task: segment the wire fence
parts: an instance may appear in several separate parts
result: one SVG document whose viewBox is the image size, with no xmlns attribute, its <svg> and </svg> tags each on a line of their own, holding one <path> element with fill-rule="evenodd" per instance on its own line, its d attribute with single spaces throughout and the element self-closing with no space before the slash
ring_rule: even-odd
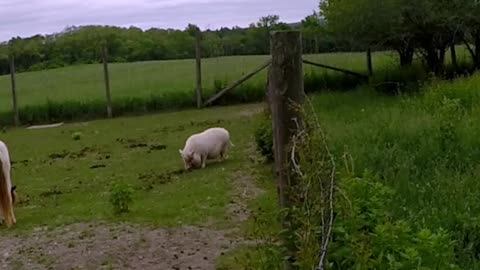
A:
<svg viewBox="0 0 480 270">
<path fill-rule="evenodd" d="M 26 72 L 15 74 L 15 68 L 11 69 L 12 76 L 0 76 L 0 89 L 9 91 L 0 91 L 0 124 L 5 125 L 15 124 L 22 125 L 60 121 L 71 121 L 105 117 L 113 117 L 131 113 L 142 113 L 170 109 L 188 108 L 260 101 L 264 99 L 266 78 L 270 47 L 269 42 L 269 32 L 259 35 L 256 41 L 266 52 L 258 55 L 240 55 L 243 49 L 233 45 L 228 38 L 220 39 L 209 31 L 197 31 L 193 36 L 190 50 L 198 57 L 185 59 L 135 62 L 118 62 L 110 56 L 105 43 L 101 48 L 103 64 L 92 64 L 76 65 L 54 69 L 43 68 L 35 72 Z M 306 92 L 326 89 L 352 87 L 360 82 L 366 73 L 367 61 L 365 53 L 318 53 L 325 49 L 319 45 L 319 36 L 305 36 L 303 42 L 304 59 L 323 68 L 304 66 Z M 379 56 L 373 53 L 374 67 Z M 15 65 L 15 58 L 11 56 L 11 64 Z"/>
</svg>

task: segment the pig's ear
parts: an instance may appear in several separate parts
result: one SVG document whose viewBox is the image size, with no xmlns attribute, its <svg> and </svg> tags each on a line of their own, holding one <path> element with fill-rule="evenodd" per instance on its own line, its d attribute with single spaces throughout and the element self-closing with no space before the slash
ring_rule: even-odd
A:
<svg viewBox="0 0 480 270">
<path fill-rule="evenodd" d="M 183 151 L 184 150 L 180 149 L 178 150 L 181 155 L 183 155 Z"/>
</svg>

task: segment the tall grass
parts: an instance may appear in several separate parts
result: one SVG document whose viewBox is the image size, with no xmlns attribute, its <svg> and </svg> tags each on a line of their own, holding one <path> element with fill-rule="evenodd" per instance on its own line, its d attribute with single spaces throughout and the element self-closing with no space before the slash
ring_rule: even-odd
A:
<svg viewBox="0 0 480 270">
<path fill-rule="evenodd" d="M 326 93 L 314 97 L 314 105 L 328 134 L 330 143 L 337 157 L 341 157 L 346 151 L 352 156 L 355 172 L 360 177 L 365 170 L 375 173 L 382 183 L 394 189 L 396 195 L 388 206 L 394 218 L 404 220 L 415 229 L 427 228 L 435 232 L 442 228 L 447 230 L 454 242 L 457 263 L 465 269 L 477 269 L 480 265 L 478 255 L 480 251 L 480 222 L 477 218 L 480 214 L 480 166 L 480 95 L 477 88 L 480 83 L 480 73 L 471 77 L 458 79 L 453 81 L 430 81 L 419 96 L 400 98 L 396 97 L 380 96 L 371 89 L 363 89 L 348 93 Z"/>
</svg>

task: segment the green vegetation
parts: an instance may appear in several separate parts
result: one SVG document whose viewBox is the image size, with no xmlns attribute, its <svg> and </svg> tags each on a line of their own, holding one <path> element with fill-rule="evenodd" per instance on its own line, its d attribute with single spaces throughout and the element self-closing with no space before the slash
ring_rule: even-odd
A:
<svg viewBox="0 0 480 270">
<path fill-rule="evenodd" d="M 7 42 L 0 43 L 0 74 L 7 74 L 9 70 L 8 55 L 14 55 L 17 71 L 31 71 L 55 68 L 77 64 L 100 63 L 102 47 L 107 46 L 110 62 L 132 62 L 153 60 L 186 59 L 195 57 L 195 34 L 198 28 L 194 25 L 189 25 L 185 30 L 163 29 L 152 28 L 145 31 L 136 27 L 125 28 L 112 26 L 70 26 L 60 33 L 49 35 L 37 35 L 26 38 L 13 38 Z M 269 53 L 269 31 L 276 30 L 289 29 L 290 25 L 280 22 L 279 16 L 270 15 L 260 18 L 256 23 L 245 29 L 235 27 L 231 29 L 225 28 L 216 31 L 208 30 L 201 33 L 201 43 L 203 57 L 214 57 L 230 55 L 257 55 Z"/>
<path fill-rule="evenodd" d="M 326 233 L 324 214 L 329 213 L 328 192 L 332 175 L 337 177 L 333 232 L 327 256 L 328 269 L 480 269 L 480 232 L 479 168 L 480 152 L 480 95 L 477 90 L 480 78 L 474 71 L 480 68 L 480 3 L 472 0 L 439 1 L 431 0 L 386 0 L 380 5 L 374 0 L 325 0 L 319 5 L 320 11 L 308 16 L 297 26 L 282 24 L 277 16 L 267 16 L 245 29 L 236 28 L 202 32 L 204 98 L 209 97 L 266 60 L 269 49 L 268 31 L 298 27 L 303 33 L 305 58 L 367 74 L 366 50 L 373 50 L 373 73 L 367 84 L 353 77 L 308 66 L 305 70 L 305 89 L 308 93 L 324 91 L 313 96 L 312 103 L 326 137 L 314 126 L 310 125 L 305 139 L 298 146 L 297 160 L 303 172 L 289 200 L 296 206 L 287 210 L 292 222 L 286 230 L 280 229 L 275 188 L 268 162 L 259 166 L 250 155 L 255 141 L 259 152 L 271 162 L 271 127 L 268 118 L 254 124 L 248 116 L 256 106 L 241 106 L 73 124 L 50 130 L 7 130 L 2 138 L 13 147 L 14 181 L 18 182 L 20 200 L 18 229 L 28 229 L 39 224 L 58 225 L 90 220 L 127 221 L 168 226 L 206 223 L 225 227 L 224 214 L 232 196 L 232 173 L 247 171 L 265 191 L 248 204 L 252 214 L 241 226 L 243 236 L 258 241 L 255 245 L 243 245 L 219 258 L 219 269 L 277 269 L 283 261 L 285 245 L 279 245 L 279 239 L 286 234 L 297 268 L 308 269 L 319 262 L 319 252 Z M 16 38 L 0 45 L 0 74 L 8 74 L 7 54 L 14 55 L 20 72 L 17 76 L 21 122 L 30 123 L 98 118 L 105 115 L 103 81 L 99 50 L 105 45 L 109 50 L 114 115 L 194 107 L 194 38 L 197 27 L 190 24 L 185 31 L 91 26 L 67 29 L 57 37 L 40 35 L 25 39 Z M 189 134 L 211 125 L 222 125 L 231 130 L 236 145 L 229 161 L 189 173 L 183 172 L 177 150 Z M 260 101 L 265 97 L 265 71 L 218 100 L 219 105 Z M 11 123 L 9 79 L 6 75 L 0 79 L 0 124 Z M 318 53 L 327 51 L 363 51 L 359 53 Z M 40 145 L 31 137 L 45 138 Z M 335 90 L 356 89 L 348 93 Z"/>
<path fill-rule="evenodd" d="M 97 118 L 106 116 L 105 97 L 102 66 L 96 64 L 74 66 L 56 69 L 22 73 L 17 75 L 17 92 L 22 123 L 40 123 L 64 120 L 68 121 Z M 111 88 L 114 114 L 118 116 L 130 113 L 141 113 L 182 108 L 195 106 L 194 89 L 195 74 L 193 60 L 169 60 L 132 63 L 110 64 Z M 267 56 L 241 56 L 203 59 L 203 96 L 207 98 L 265 61 Z M 398 58 L 390 52 L 378 52 L 373 54 L 373 63 L 376 71 L 371 81 L 374 85 L 385 81 L 397 82 L 405 89 L 416 89 L 419 81 L 424 80 L 429 75 L 418 65 L 397 70 Z M 325 89 L 346 89 L 354 87 L 361 83 L 358 78 L 332 71 L 305 65 L 305 88 L 308 93 Z M 263 100 L 266 71 L 262 72 L 219 99 L 216 103 L 221 105 L 259 101 Z M 357 72 L 366 73 L 365 53 L 333 53 L 330 54 L 305 55 L 306 59 L 339 67 L 346 67 Z M 9 75 L 0 76 L 0 120 L 0 124 L 8 124 L 12 122 L 10 82 Z M 466 49 L 457 49 L 459 62 L 467 61 Z M 386 87 L 379 87 L 380 91 L 390 93 L 397 90 L 397 84 L 392 88 L 387 83 Z"/>
<path fill-rule="evenodd" d="M 258 109 L 258 104 L 210 109 L 185 111 L 147 116 L 94 121 L 86 123 L 68 124 L 57 128 L 37 129 L 7 129 L 0 139 L 9 145 L 13 165 L 12 180 L 17 187 L 18 201 L 15 211 L 18 222 L 14 230 L 28 230 L 32 228 L 45 225 L 54 227 L 79 222 L 112 221 L 123 221 L 170 226 L 185 224 L 195 225 L 209 221 L 212 226 L 221 226 L 229 221 L 224 218 L 226 207 L 231 200 L 232 174 L 244 167 L 249 161 L 253 130 L 248 112 Z M 212 163 L 203 170 L 198 170 L 187 173 L 183 171 L 183 164 L 177 150 L 182 147 L 187 137 L 191 134 L 215 125 L 221 125 L 230 130 L 236 147 L 232 147 L 229 160 L 222 163 Z M 110 199 L 112 195 L 111 188 L 116 183 L 130 185 L 133 189 L 129 212 L 118 216 L 113 213 Z M 81 140 L 72 140 L 71 134 L 81 131 L 83 135 Z M 118 202 L 125 202 L 125 197 L 121 194 Z"/>
<path fill-rule="evenodd" d="M 470 77 L 460 78 L 451 82 L 434 80 L 430 81 L 418 96 L 390 97 L 380 95 L 371 89 L 364 87 L 350 93 L 324 93 L 313 97 L 312 101 L 322 126 L 327 135 L 329 147 L 335 158 L 339 174 L 335 225 L 328 260 L 333 269 L 414 269 L 421 266 L 425 269 L 477 269 L 480 265 L 477 255 L 479 251 L 479 225 L 476 217 L 480 214 L 478 195 L 478 163 L 480 159 L 479 112 L 480 97 L 477 90 L 480 80 L 480 73 Z M 309 236 L 300 242 L 298 260 L 309 265 L 318 260 L 318 240 L 313 233 L 321 221 L 310 216 L 319 204 L 311 203 L 308 211 L 299 211 L 307 216 L 299 216 L 299 223 L 309 221 L 310 231 L 304 226 L 296 227 L 299 237 Z M 236 256 L 243 258 L 250 257 L 250 264 L 257 264 L 266 259 L 269 245 L 243 249 L 238 253 L 230 254 L 225 263 L 232 262 Z M 312 169 L 306 164 L 301 165 L 307 173 L 322 168 L 314 162 Z M 264 214 L 264 218 L 275 224 L 275 220 Z M 322 153 L 322 147 L 314 147 L 318 152 Z M 311 185 L 308 190 L 316 191 Z M 302 151 L 303 156 L 309 152 Z"/>
<path fill-rule="evenodd" d="M 433 0 L 386 0 L 380 5 L 374 0 L 328 0 L 320 2 L 320 13 L 323 17 L 317 16 L 312 18 L 318 21 L 324 19 L 326 29 L 337 40 L 345 40 L 370 49 L 387 48 L 397 52 L 402 66 L 410 66 L 416 52 L 420 55 L 430 70 L 439 76 L 444 71 L 445 57 L 448 49 L 458 44 L 465 44 L 469 49 L 471 61 L 476 68 L 480 68 L 480 21 L 477 15 L 480 8 L 478 1 L 470 0 L 439 1 Z M 311 28 L 316 25 L 310 22 Z"/>
<path fill-rule="evenodd" d="M 17 86 L 20 117 L 23 123 L 32 123 L 68 120 L 88 119 L 106 116 L 105 97 L 102 67 L 96 63 L 42 71 L 21 73 L 17 77 Z M 195 106 L 194 91 L 195 73 L 193 60 L 170 60 L 133 63 L 110 64 L 111 88 L 114 114 L 118 116 L 127 113 L 139 113 Z M 243 56 L 204 59 L 202 64 L 204 97 L 208 97 L 239 78 L 265 61 L 268 56 Z M 305 65 L 306 80 L 305 85 L 308 92 L 326 88 L 339 89 L 353 87 L 359 83 L 358 79 L 344 74 Z M 264 96 L 266 70 L 262 72 L 219 100 L 216 104 L 229 104 L 243 102 L 262 101 Z M 327 64 L 351 69 L 360 72 L 365 72 L 365 55 L 360 53 L 306 55 L 305 58 Z M 0 76 L 0 97 L 0 124 L 11 123 L 11 97 L 9 76 Z M 382 81 L 384 76 L 389 78 L 395 73 L 389 69 L 397 61 L 394 55 L 387 53 L 374 53 L 374 64 L 378 72 L 378 81 Z"/>
<path fill-rule="evenodd" d="M 110 201 L 113 207 L 113 212 L 118 215 L 118 214 L 125 213 L 129 212 L 129 205 L 133 202 L 132 195 L 134 191 L 133 190 L 131 186 L 121 183 L 114 183 L 110 191 Z"/>
</svg>

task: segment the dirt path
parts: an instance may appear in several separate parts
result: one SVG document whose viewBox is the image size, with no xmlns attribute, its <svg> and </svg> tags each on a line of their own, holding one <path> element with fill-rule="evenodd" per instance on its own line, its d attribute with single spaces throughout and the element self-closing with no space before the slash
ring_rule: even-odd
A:
<svg viewBox="0 0 480 270">
<path fill-rule="evenodd" d="M 153 269 L 214 269 L 215 258 L 235 246 L 239 240 L 227 239 L 224 232 L 195 227 L 186 227 L 169 229 L 149 228 L 144 226 L 100 224 L 75 224 L 60 228 L 49 230 L 37 229 L 32 235 L 9 237 L 0 235 L 0 269 L 7 269 Z"/>
</svg>

